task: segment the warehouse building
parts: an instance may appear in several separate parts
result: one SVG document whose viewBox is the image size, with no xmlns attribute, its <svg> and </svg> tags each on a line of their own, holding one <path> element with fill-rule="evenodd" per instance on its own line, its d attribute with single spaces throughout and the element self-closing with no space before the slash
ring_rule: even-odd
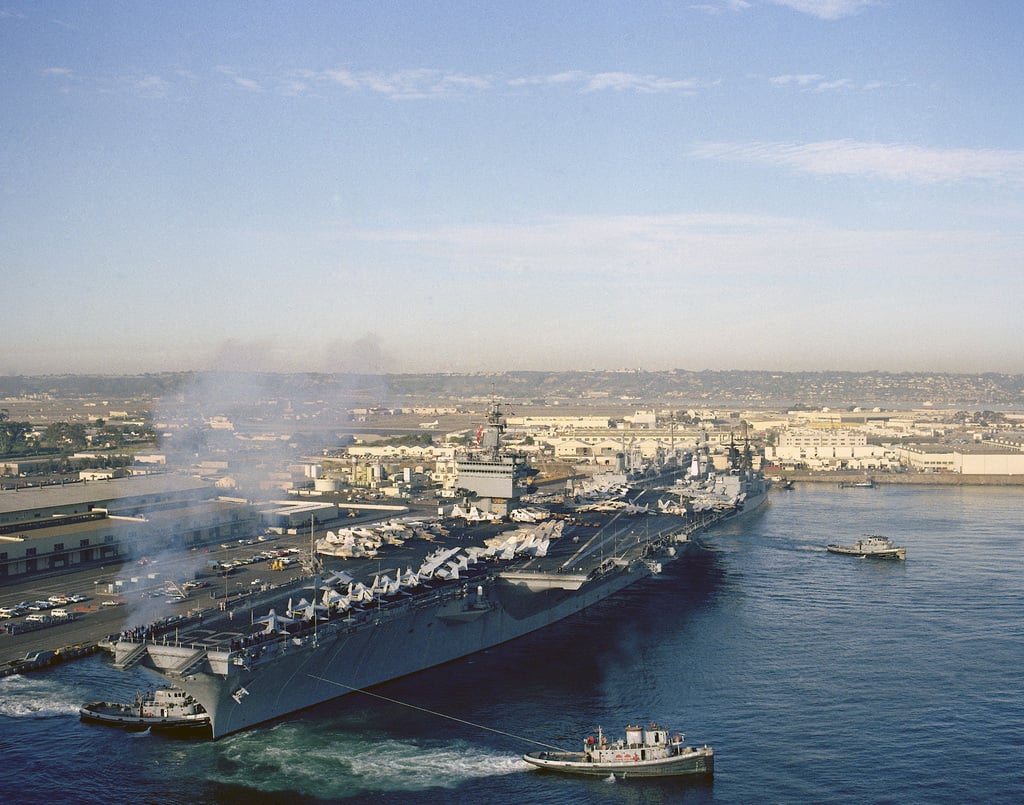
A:
<svg viewBox="0 0 1024 805">
<path fill-rule="evenodd" d="M 0 580 L 71 570 L 94 564 L 123 561 L 170 550 L 186 550 L 254 535 L 259 528 L 254 508 L 244 502 L 216 499 L 217 490 L 208 484 L 180 476 L 164 475 L 32 488 L 0 493 Z"/>
</svg>

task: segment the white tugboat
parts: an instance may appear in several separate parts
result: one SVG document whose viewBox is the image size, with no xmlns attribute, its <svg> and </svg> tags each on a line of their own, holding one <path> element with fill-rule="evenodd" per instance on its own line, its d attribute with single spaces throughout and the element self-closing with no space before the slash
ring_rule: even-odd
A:
<svg viewBox="0 0 1024 805">
<path fill-rule="evenodd" d="M 80 708 L 80 717 L 82 721 L 140 731 L 147 729 L 166 732 L 209 733 L 210 727 L 209 715 L 197 701 L 181 689 L 170 687 L 161 687 L 153 693 L 137 694 L 133 703 L 95 702 L 84 705 Z"/>
<path fill-rule="evenodd" d="M 526 762 L 540 769 L 565 773 L 602 776 L 630 777 L 690 775 L 713 775 L 714 763 L 714 750 L 707 744 L 697 747 L 685 746 L 682 733 L 672 733 L 652 722 L 648 728 L 635 725 L 626 726 L 625 739 L 608 742 L 600 728 L 597 737 L 590 736 L 583 741 L 583 750 L 578 752 L 551 750 L 531 752 L 522 756 Z"/>
<path fill-rule="evenodd" d="M 828 544 L 826 547 L 829 552 L 855 556 L 859 558 L 874 558 L 906 560 L 906 548 L 897 546 L 888 537 L 873 535 L 869 535 L 857 540 L 851 547 L 837 544 Z"/>
</svg>

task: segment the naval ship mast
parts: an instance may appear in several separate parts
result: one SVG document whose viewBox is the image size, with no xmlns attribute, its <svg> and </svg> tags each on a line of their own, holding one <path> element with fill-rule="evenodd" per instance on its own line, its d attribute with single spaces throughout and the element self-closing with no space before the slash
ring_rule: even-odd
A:
<svg viewBox="0 0 1024 805">
<path fill-rule="evenodd" d="M 316 552 L 315 533 L 315 515 L 311 515 L 310 532 L 310 547 L 308 556 L 304 556 L 299 560 L 303 571 L 312 578 L 312 612 L 313 634 L 312 639 L 315 646 L 318 642 L 317 626 L 319 619 L 317 609 L 322 577 L 323 565 Z"/>
<path fill-rule="evenodd" d="M 494 513 L 505 515 L 516 506 L 530 475 L 525 455 L 503 448 L 503 437 L 506 427 L 506 421 L 501 410 L 501 403 L 494 399 L 491 404 L 485 425 L 480 426 L 477 432 L 474 446 L 466 449 L 456 456 L 457 486 L 477 496 Z"/>
</svg>

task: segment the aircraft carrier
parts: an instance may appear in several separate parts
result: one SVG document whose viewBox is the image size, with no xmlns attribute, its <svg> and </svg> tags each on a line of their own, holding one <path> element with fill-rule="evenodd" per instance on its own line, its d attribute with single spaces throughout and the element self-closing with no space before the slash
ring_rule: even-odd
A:
<svg viewBox="0 0 1024 805">
<path fill-rule="evenodd" d="M 113 646 L 115 667 L 126 669 L 140 662 L 195 698 L 208 713 L 214 740 L 343 695 L 475 653 L 543 628 L 586 609 L 661 569 L 683 555 L 693 532 L 758 507 L 767 496 L 767 483 L 754 494 L 728 500 L 713 509 L 679 509 L 669 514 L 648 503 L 658 493 L 624 486 L 548 506 L 529 506 L 507 518 L 480 513 L 472 521 L 404 524 L 416 536 L 402 548 L 406 558 L 416 542 L 418 570 L 382 567 L 398 563 L 385 546 L 380 559 L 361 560 L 362 571 L 374 569 L 372 583 L 356 580 L 354 564 L 343 564 L 348 572 L 326 573 L 310 549 L 310 575 L 291 589 L 278 588 L 270 612 L 244 629 L 203 634 L 201 638 L 148 640 L 126 633 Z M 313 601 L 293 601 L 308 590 Z"/>
<path fill-rule="evenodd" d="M 276 608 L 241 631 L 214 633 L 189 641 L 165 639 L 149 640 L 123 635 L 114 646 L 114 666 L 123 669 L 140 662 L 195 698 L 209 714 L 212 737 L 216 739 L 299 710 L 506 642 L 581 612 L 684 555 L 691 533 L 741 512 L 732 508 L 689 518 L 651 513 L 600 511 L 584 506 L 565 518 L 501 529 L 484 525 L 469 527 L 438 542 L 423 542 L 424 554 L 420 569 L 375 576 L 371 585 L 356 581 L 347 574 L 309 578 L 293 587 L 276 589 Z M 531 537 L 543 523 L 556 523 L 560 532 L 556 537 Z M 491 547 L 467 545 L 467 536 L 490 534 Z M 318 589 L 312 603 L 288 604 L 311 587 Z M 763 498 L 746 502 L 743 512 L 754 509 Z"/>
</svg>

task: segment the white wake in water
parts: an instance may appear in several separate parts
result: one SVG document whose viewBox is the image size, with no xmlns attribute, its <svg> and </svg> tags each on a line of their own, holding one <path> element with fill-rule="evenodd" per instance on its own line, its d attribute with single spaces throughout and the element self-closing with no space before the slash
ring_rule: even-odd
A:
<svg viewBox="0 0 1024 805">
<path fill-rule="evenodd" d="M 55 681 L 47 674 L 15 674 L 0 680 L 0 716 L 15 718 L 35 717 L 40 718 L 78 714 L 82 703 L 66 685 Z"/>
<path fill-rule="evenodd" d="M 452 788 L 468 780 L 513 774 L 529 769 L 517 754 L 501 754 L 460 741 L 390 740 L 377 735 L 307 733 L 297 725 L 285 724 L 270 730 L 238 735 L 217 745 L 224 750 L 223 762 L 219 764 L 222 782 L 248 785 L 264 791 L 291 790 L 328 799 L 332 796 L 350 796 L 354 789 L 364 791 L 414 791 L 432 788 Z"/>
</svg>

